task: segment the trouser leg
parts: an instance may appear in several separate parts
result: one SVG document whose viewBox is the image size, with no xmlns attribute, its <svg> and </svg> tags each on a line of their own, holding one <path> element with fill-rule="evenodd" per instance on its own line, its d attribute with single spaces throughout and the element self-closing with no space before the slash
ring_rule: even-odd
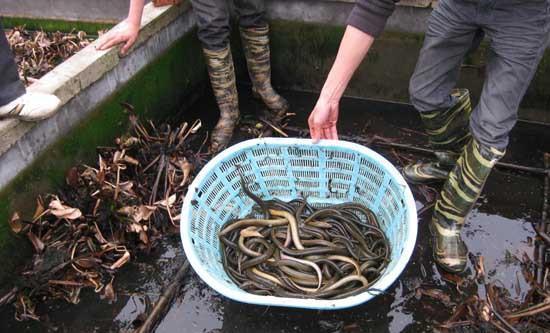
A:
<svg viewBox="0 0 550 333">
<path fill-rule="evenodd" d="M 548 2 L 520 2 L 503 0 L 481 2 L 476 14 L 478 24 L 482 26 L 490 41 L 486 78 L 480 101 L 473 113 L 471 124 L 473 138 L 463 151 L 437 199 L 430 227 L 434 236 L 433 247 L 434 258 L 442 268 L 452 272 L 462 272 L 466 266 L 468 250 L 461 238 L 461 230 L 466 218 L 482 191 L 485 183 L 495 164 L 503 155 L 508 142 L 508 135 L 516 120 L 519 103 L 532 77 L 544 50 L 548 36 L 549 18 Z"/>
<path fill-rule="evenodd" d="M 420 113 L 447 109 L 455 105 L 456 99 L 451 96 L 451 92 L 457 83 L 461 64 L 465 55 L 472 47 L 478 39 L 479 33 L 479 28 L 473 20 L 476 5 L 465 3 L 458 8 L 453 0 L 442 0 L 430 16 L 424 43 L 413 75 L 410 81 L 409 89 L 411 102 Z"/>
<path fill-rule="evenodd" d="M 403 174 L 408 181 L 415 183 L 423 183 L 437 181 L 444 181 L 455 163 L 464 145 L 468 142 L 470 135 L 468 128 L 471 105 L 468 91 L 464 89 L 454 89 L 457 82 L 461 64 L 465 55 L 473 49 L 477 48 L 483 35 L 480 29 L 473 20 L 476 5 L 463 3 L 459 7 L 451 0 L 443 0 L 433 12 L 429 20 L 425 40 L 413 75 L 410 82 L 410 94 L 411 102 L 419 112 L 431 145 L 437 153 L 437 160 L 426 163 L 419 162 L 406 166 L 403 170 Z"/>
<path fill-rule="evenodd" d="M 268 24 L 265 17 L 265 0 L 234 0 L 235 9 L 239 18 L 239 26 L 245 28 L 262 27 Z"/>
<path fill-rule="evenodd" d="M 20 80 L 15 62 L 2 26 L 0 21 L 0 106 L 5 105 L 9 103 L 25 93 L 25 88 L 23 84 Z"/>
<path fill-rule="evenodd" d="M 437 151 L 450 152 L 455 154 L 459 153 L 469 137 L 468 125 L 471 106 L 467 90 L 453 91 L 458 80 L 460 69 L 464 56 L 479 43 L 480 29 L 473 19 L 477 5 L 466 3 L 457 4 L 454 0 L 442 0 L 433 12 L 429 20 L 424 44 L 422 49 L 413 75 L 410 82 L 410 94 L 411 102 L 420 113 L 431 144 Z"/>
<path fill-rule="evenodd" d="M 470 126 L 472 134 L 481 144 L 501 150 L 505 149 L 508 144 L 510 132 L 516 122 L 519 105 L 531 81 L 548 43 L 550 19 L 549 2 L 520 2 L 508 0 L 509 1 L 496 1 L 491 13 L 487 13 L 485 18 L 481 16 L 484 29 L 490 43 L 486 68 L 486 77 L 479 103 L 474 110 L 471 119 Z"/>
<path fill-rule="evenodd" d="M 225 48 L 229 45 L 230 25 L 230 14 L 227 0 L 191 0 L 192 7 L 197 20 L 198 32 L 198 37 L 204 48 L 211 50 L 220 50 Z"/>
</svg>

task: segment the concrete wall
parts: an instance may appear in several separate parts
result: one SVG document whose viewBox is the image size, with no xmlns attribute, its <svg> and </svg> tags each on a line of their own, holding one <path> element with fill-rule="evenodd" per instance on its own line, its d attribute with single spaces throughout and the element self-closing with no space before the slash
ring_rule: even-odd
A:
<svg viewBox="0 0 550 333">
<path fill-rule="evenodd" d="M 299 0 L 272 0 L 267 2 L 269 17 L 275 22 L 272 26 L 273 36 L 273 69 L 274 81 L 283 86 L 316 91 L 320 90 L 333 62 L 339 45 L 346 19 L 353 6 L 353 1 L 321 1 Z M 369 54 L 354 76 L 346 92 L 349 95 L 397 101 L 408 102 L 408 83 L 414 69 L 423 40 L 423 36 L 430 13 L 436 2 L 428 0 L 403 0 L 388 21 L 385 32 L 374 44 Z M 547 51 L 527 92 L 521 105 L 520 116 L 524 119 L 550 123 L 550 76 L 550 51 Z M 480 95 L 485 75 L 484 70 L 488 45 L 484 42 L 478 51 L 468 57 L 461 71 L 459 86 L 470 88 L 475 102 Z M 304 26 L 301 22 L 311 23 Z"/>
<path fill-rule="evenodd" d="M 337 0 L 267 0 L 266 3 L 269 19 L 295 21 L 310 23 L 326 24 L 336 26 L 344 26 L 355 1 Z M 403 32 L 423 33 L 426 29 L 428 17 L 432 9 L 432 1 L 428 0 L 403 0 L 388 21 L 386 28 L 387 30 Z"/>
<path fill-rule="evenodd" d="M 277 20 L 272 22 L 272 66 L 273 80 L 277 85 L 290 88 L 317 91 L 321 89 L 335 58 L 344 30 L 342 26 L 329 26 L 322 24 L 306 24 Z M 346 91 L 347 95 L 409 103 L 408 84 L 415 67 L 423 40 L 423 34 L 387 31 L 375 42 L 367 57 L 357 70 Z M 523 119 L 550 123 L 550 60 L 550 50 L 547 50 L 521 104 L 520 115 Z M 458 86 L 470 89 L 474 102 L 479 98 L 485 77 L 484 69 L 488 45 L 483 43 L 479 50 L 465 59 L 465 65 L 461 70 Z M 241 71 L 245 63 L 239 63 Z M 246 80 L 246 74 L 240 78 Z M 234 44 L 239 42 L 236 38 Z"/>
<path fill-rule="evenodd" d="M 128 14 L 129 0 L 0 0 L 0 16 L 26 17 L 33 18 L 43 18 L 76 21 L 75 20 L 109 22 L 117 22 Z"/>
</svg>

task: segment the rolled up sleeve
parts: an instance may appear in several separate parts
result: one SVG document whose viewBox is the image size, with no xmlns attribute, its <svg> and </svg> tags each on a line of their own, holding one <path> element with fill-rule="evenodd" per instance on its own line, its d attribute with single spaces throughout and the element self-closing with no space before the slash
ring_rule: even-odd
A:
<svg viewBox="0 0 550 333">
<path fill-rule="evenodd" d="M 374 37 L 378 37 L 383 31 L 387 21 L 395 9 L 395 3 L 399 1 L 389 0 L 357 0 L 356 4 L 347 20 L 347 24 L 352 26 Z"/>
</svg>

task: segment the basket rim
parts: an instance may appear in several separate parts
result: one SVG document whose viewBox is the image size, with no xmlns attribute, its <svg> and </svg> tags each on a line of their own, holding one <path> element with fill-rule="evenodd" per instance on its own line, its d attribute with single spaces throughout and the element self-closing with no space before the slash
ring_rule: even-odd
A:
<svg viewBox="0 0 550 333">
<path fill-rule="evenodd" d="M 210 275 L 202 265 L 192 245 L 191 235 L 189 229 L 192 206 L 191 202 L 198 185 L 206 175 L 227 157 L 247 148 L 263 144 L 286 145 L 317 145 L 325 147 L 340 147 L 350 149 L 369 156 L 377 160 L 400 186 L 404 186 L 404 203 L 407 208 L 405 221 L 408 225 L 403 250 L 394 268 L 374 284 L 372 288 L 376 290 L 384 291 L 396 281 L 407 265 L 411 257 L 415 247 L 418 229 L 418 225 L 415 202 L 410 188 L 399 171 L 383 156 L 369 148 L 355 143 L 341 140 L 321 140 L 315 144 L 311 139 L 295 138 L 261 138 L 247 140 L 236 144 L 222 151 L 205 165 L 188 188 L 181 211 L 180 230 L 180 235 L 186 257 L 196 273 L 207 285 L 222 295 L 236 301 L 258 305 L 328 310 L 344 309 L 364 303 L 381 293 L 373 291 L 366 291 L 360 294 L 337 300 L 320 300 L 308 298 L 303 299 L 272 296 L 261 296 L 248 293 L 244 291 L 236 291 L 227 287 L 216 278 Z"/>
</svg>

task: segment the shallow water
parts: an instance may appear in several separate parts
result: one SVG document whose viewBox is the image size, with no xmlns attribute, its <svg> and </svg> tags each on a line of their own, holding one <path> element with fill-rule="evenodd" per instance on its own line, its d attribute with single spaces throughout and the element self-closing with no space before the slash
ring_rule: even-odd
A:
<svg viewBox="0 0 550 333">
<path fill-rule="evenodd" d="M 450 309 L 434 299 L 426 296 L 417 296 L 417 288 L 436 288 L 451 296 L 451 300 L 458 301 L 459 295 L 454 284 L 445 282 L 433 262 L 427 228 L 429 212 L 420 217 L 417 245 L 411 261 L 401 276 L 387 292 L 364 305 L 341 311 L 316 311 L 254 306 L 233 302 L 217 294 L 191 273 L 185 279 L 185 286 L 158 327 L 157 332 L 324 332 L 432 332 L 436 323 L 445 320 L 450 314 Z M 486 268 L 490 281 L 497 281 L 508 289 L 513 298 L 520 300 L 527 294 L 528 286 L 521 272 L 520 260 L 524 254 L 532 258 L 533 250 L 531 239 L 534 235 L 530 224 L 540 218 L 542 202 L 542 178 L 530 175 L 495 170 L 490 177 L 483 194 L 476 207 L 469 217 L 464 232 L 467 244 L 474 255 L 484 255 Z M 177 237 L 169 237 L 157 251 L 148 256 L 142 255 L 124 269 L 114 282 L 118 298 L 112 305 L 91 292 L 84 293 L 81 303 L 75 306 L 60 303 L 50 304 L 49 324 L 18 323 L 13 320 L 13 311 L 9 308 L 0 309 L 0 332 L 36 332 L 51 328 L 64 332 L 86 332 L 131 331 L 135 319 L 150 307 L 183 260 L 181 247 Z M 418 117 L 411 106 L 345 98 L 341 104 L 340 133 L 355 136 L 375 133 L 384 137 L 399 138 L 401 142 L 425 145 L 426 137 L 401 128 L 421 129 Z M 545 127 L 520 123 L 513 132 L 512 139 L 505 161 L 526 165 L 542 167 L 542 151 L 550 151 L 550 131 Z M 316 95 L 300 92 L 284 92 L 297 115 L 291 122 L 293 126 L 305 127 L 307 115 L 315 102 Z M 204 114 L 204 110 L 216 110 L 213 100 L 208 94 L 186 114 Z M 246 115 L 262 107 L 250 98 L 244 87 L 240 100 L 242 112 Z M 399 164 L 391 150 L 377 150 L 395 163 Z M 415 190 L 418 207 L 424 205 L 424 199 Z M 211 124 L 214 118 L 204 121 Z"/>
</svg>

